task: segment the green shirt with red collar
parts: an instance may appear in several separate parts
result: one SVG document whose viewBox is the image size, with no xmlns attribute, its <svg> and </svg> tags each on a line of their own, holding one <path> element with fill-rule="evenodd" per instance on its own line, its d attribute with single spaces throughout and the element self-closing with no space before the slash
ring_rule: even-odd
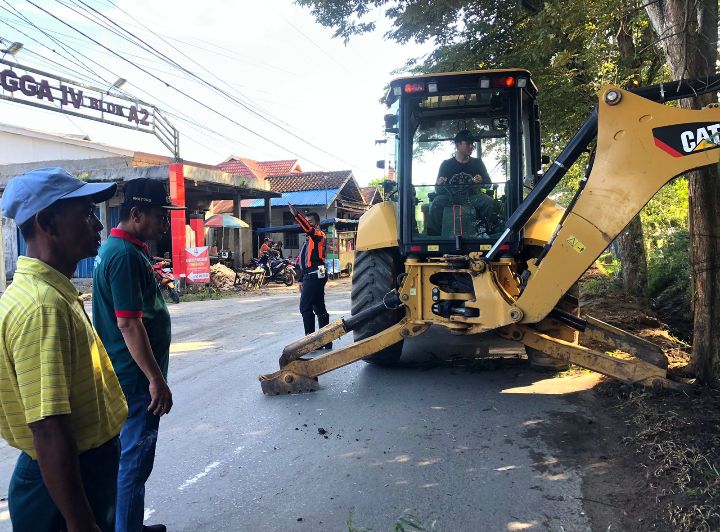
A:
<svg viewBox="0 0 720 532">
<path fill-rule="evenodd" d="M 164 300 L 157 285 L 146 244 L 126 232 L 114 227 L 109 238 L 101 247 L 95 261 L 92 304 L 94 325 L 107 350 L 120 383 L 125 394 L 144 392 L 148 389 L 148 380 L 132 358 L 117 324 L 117 317 L 141 318 L 148 335 L 152 350 L 163 376 L 167 379 L 171 333 L 170 315 Z"/>
</svg>

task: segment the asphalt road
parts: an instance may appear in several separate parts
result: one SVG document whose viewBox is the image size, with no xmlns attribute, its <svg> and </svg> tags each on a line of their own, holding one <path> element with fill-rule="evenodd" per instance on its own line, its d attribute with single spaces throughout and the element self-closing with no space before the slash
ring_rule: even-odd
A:
<svg viewBox="0 0 720 532">
<path fill-rule="evenodd" d="M 155 469 L 147 485 L 146 523 L 166 523 L 170 531 L 348 531 L 348 524 L 386 532 L 408 510 L 428 529 L 443 531 L 589 530 L 581 502 L 581 477 L 577 470 L 556 460 L 557 451 L 544 444 L 543 433 L 553 430 L 551 419 L 560 413 L 585 414 L 560 391 L 570 391 L 584 384 L 533 372 L 522 363 L 508 360 L 490 371 L 455 356 L 474 353 L 477 348 L 448 335 L 431 331 L 407 344 L 401 367 L 387 369 L 357 363 L 320 377 L 321 390 L 309 395 L 269 397 L 262 395 L 256 376 L 275 370 L 282 347 L 302 334 L 297 294 L 285 292 L 268 296 L 185 303 L 171 306 L 174 333 L 169 378 L 175 401 L 173 412 L 162 420 Z M 343 286 L 330 291 L 327 298 L 331 319 L 349 313 L 349 294 Z M 0 496 L 4 497 L 17 452 L 0 443 Z M 0 530 L 10 530 L 9 519 L 4 501 L 0 503 Z"/>
</svg>

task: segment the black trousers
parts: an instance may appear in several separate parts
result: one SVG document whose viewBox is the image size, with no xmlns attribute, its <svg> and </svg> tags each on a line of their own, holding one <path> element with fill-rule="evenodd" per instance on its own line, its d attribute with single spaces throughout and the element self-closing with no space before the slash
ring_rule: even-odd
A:
<svg viewBox="0 0 720 532">
<path fill-rule="evenodd" d="M 329 315 L 326 310 L 324 297 L 325 297 L 324 289 L 327 282 L 327 277 L 319 279 L 316 273 L 303 275 L 302 286 L 299 309 L 302 316 L 305 333 L 306 335 L 315 332 L 315 315 L 320 329 L 329 323 Z"/>
</svg>

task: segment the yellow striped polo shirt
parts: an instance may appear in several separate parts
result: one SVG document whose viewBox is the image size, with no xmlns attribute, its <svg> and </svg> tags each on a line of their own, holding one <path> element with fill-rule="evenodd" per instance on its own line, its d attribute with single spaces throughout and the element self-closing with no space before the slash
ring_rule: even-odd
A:
<svg viewBox="0 0 720 532">
<path fill-rule="evenodd" d="M 92 325 L 75 288 L 68 278 L 42 261 L 20 256 L 13 281 L 0 299 L 0 434 L 11 445 L 36 458 L 29 424 L 53 415 L 67 415 L 69 428 L 74 437 L 79 453 L 100 446 L 119 433 L 127 415 L 127 404 L 107 353 Z"/>
</svg>

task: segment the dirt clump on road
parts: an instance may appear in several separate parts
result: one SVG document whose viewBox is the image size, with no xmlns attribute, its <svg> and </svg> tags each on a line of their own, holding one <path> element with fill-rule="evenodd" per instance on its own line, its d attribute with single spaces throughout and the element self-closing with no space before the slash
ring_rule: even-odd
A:
<svg viewBox="0 0 720 532">
<path fill-rule="evenodd" d="M 558 443 L 566 459 L 575 462 L 584 472 L 583 500 L 595 530 L 671 530 L 675 531 L 720 530 L 720 391 L 699 387 L 689 394 L 657 392 L 604 378 L 593 390 L 579 395 L 578 399 L 596 415 L 593 430 L 573 419 L 556 419 L 558 432 L 566 443 Z M 607 283 L 604 290 L 598 290 L 598 285 L 604 283 L 602 270 L 594 269 L 581 280 L 581 311 L 657 344 L 669 358 L 669 374 L 686 375 L 691 347 L 670 335 L 668 326 L 638 301 Z"/>
</svg>

